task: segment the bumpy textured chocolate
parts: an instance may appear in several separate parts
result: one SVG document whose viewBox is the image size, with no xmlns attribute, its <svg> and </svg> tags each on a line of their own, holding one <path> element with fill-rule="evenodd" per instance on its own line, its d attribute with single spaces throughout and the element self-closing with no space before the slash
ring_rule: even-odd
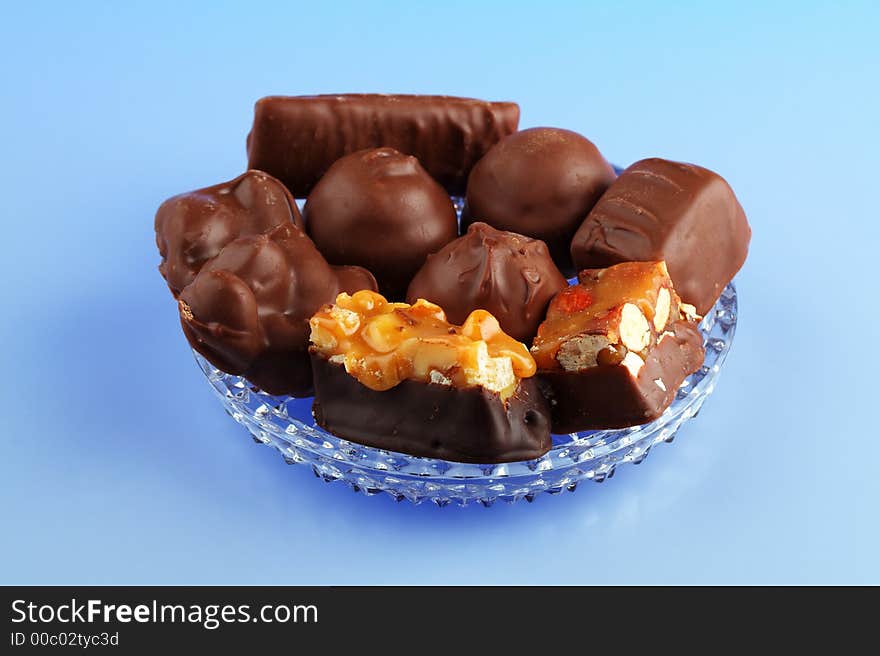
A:
<svg viewBox="0 0 880 656">
<path fill-rule="evenodd" d="M 467 191 L 467 205 L 463 214 L 463 226 L 475 221 L 483 221 L 499 229 L 512 231 L 542 240 L 546 243 L 555 262 L 566 275 L 572 274 L 570 251 L 571 238 L 595 203 L 616 177 L 614 171 L 592 142 L 572 131 L 552 128 L 534 128 L 518 132 L 500 141 L 474 167 L 470 174 Z"/>
<path fill-rule="evenodd" d="M 247 142 L 250 167 L 268 171 L 283 181 L 295 196 L 305 198 L 334 161 L 359 150 L 388 146 L 418 158 L 427 171 L 452 195 L 464 194 L 468 174 L 475 163 L 501 138 L 516 131 L 519 118 L 519 106 L 510 102 L 495 102 L 444 96 L 363 94 L 291 97 L 272 96 L 260 99 L 255 106 L 254 124 Z"/>
<path fill-rule="evenodd" d="M 544 243 L 515 233 L 496 230 L 487 224 L 478 222 L 471 225 L 466 234 L 450 243 L 429 258 L 410 283 L 406 300 L 412 304 L 420 297 L 442 306 L 450 322 L 462 324 L 473 309 L 485 309 L 494 315 L 505 332 L 520 341 L 530 344 L 553 296 L 568 285 L 566 280 L 554 264 Z"/>
<path fill-rule="evenodd" d="M 278 225 L 292 222 L 302 227 L 302 219 L 292 196 L 279 181 L 262 171 L 250 170 L 231 181 L 175 196 L 165 201 L 157 211 L 155 219 L 156 241 L 163 261 L 158 267 L 175 297 L 193 280 L 205 262 L 219 254 L 220 250 L 238 237 L 260 234 Z"/>
<path fill-rule="evenodd" d="M 672 402 L 679 387 L 685 378 L 701 366 L 705 355 L 701 335 L 695 323 L 683 320 L 672 324 L 672 335 L 667 335 L 648 353 L 644 365 L 635 379 L 624 365 L 599 365 L 580 372 L 550 371 L 538 371 L 539 386 L 549 402 L 552 420 L 552 432 L 559 434 L 587 430 L 620 428 L 647 423 L 659 417 Z"/>
<path fill-rule="evenodd" d="M 725 287 L 745 262 L 751 233 L 746 217 L 730 186 L 716 173 L 695 165 L 652 158 L 639 161 L 627 168 L 602 197 L 580 226 L 571 244 L 571 253 L 577 269 L 606 267 L 624 261 L 642 261 L 665 260 L 676 290 L 684 302 L 694 305 L 701 316 L 710 310 Z"/>
<path fill-rule="evenodd" d="M 408 284 L 428 256 L 457 237 L 457 223 L 455 209 L 449 196 L 438 183 L 429 176 L 415 157 L 405 155 L 391 148 L 380 148 L 352 153 L 334 163 L 309 196 L 303 212 L 308 233 L 330 263 L 365 266 L 375 275 L 381 292 L 389 299 L 400 300 L 405 295 Z"/>
<path fill-rule="evenodd" d="M 308 354 L 309 318 L 322 305 L 333 302 L 340 291 L 353 292 L 362 289 L 376 289 L 376 282 L 368 271 L 355 267 L 333 268 L 324 259 L 307 236 L 292 223 L 288 222 L 264 234 L 240 238 L 225 247 L 216 258 L 205 264 L 192 283 L 181 291 L 179 302 L 182 327 L 191 345 L 218 368 L 232 374 L 245 376 L 256 386 L 272 394 L 306 395 L 311 391 L 312 381 Z"/>
<path fill-rule="evenodd" d="M 407 380 L 386 391 L 374 391 L 363 385 L 345 371 L 344 367 L 312 353 L 315 388 L 313 413 L 318 424 L 335 435 L 369 446 L 418 456 L 473 463 L 499 463 L 537 458 L 547 452 L 551 445 L 547 405 L 533 378 L 521 379 L 518 389 L 505 403 L 497 395 L 479 387 L 456 388 L 451 386 Z"/>
</svg>

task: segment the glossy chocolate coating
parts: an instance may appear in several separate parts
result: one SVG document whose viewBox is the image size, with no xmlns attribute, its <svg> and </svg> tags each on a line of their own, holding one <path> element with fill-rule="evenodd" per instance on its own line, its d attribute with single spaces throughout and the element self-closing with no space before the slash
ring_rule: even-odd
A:
<svg viewBox="0 0 880 656">
<path fill-rule="evenodd" d="M 694 305 L 701 316 L 709 311 L 725 287 L 745 261 L 751 234 L 746 217 L 730 186 L 716 173 L 695 165 L 654 158 L 639 161 L 627 168 L 602 197 L 577 231 L 571 245 L 571 253 L 577 269 L 606 267 L 620 262 L 665 260 L 676 290 L 684 302 Z"/>
<path fill-rule="evenodd" d="M 457 237 L 457 223 L 455 210 L 449 195 L 426 172 L 415 157 L 404 155 L 391 148 L 381 148 L 353 153 L 335 162 L 309 196 L 303 211 L 308 233 L 330 263 L 365 266 L 375 275 L 381 292 L 389 299 L 400 300 L 405 295 L 408 284 L 428 256 Z"/>
<path fill-rule="evenodd" d="M 407 380 L 385 391 L 370 390 L 346 372 L 344 366 L 332 363 L 313 352 L 312 358 L 315 386 L 314 416 L 318 425 L 340 437 L 369 446 L 418 456 L 473 463 L 499 463 L 537 458 L 547 452 L 551 445 L 547 405 L 533 378 L 521 379 L 518 389 L 505 403 L 497 395 L 479 387 L 456 388 L 451 386 Z"/>
<path fill-rule="evenodd" d="M 492 102 L 458 97 L 418 95 L 346 94 L 293 97 L 272 96 L 260 99 L 255 106 L 254 124 L 247 142 L 250 167 L 268 171 L 282 180 L 296 197 L 306 197 L 318 181 L 337 159 L 363 149 L 390 147 L 418 158 L 427 171 L 452 195 L 463 195 L 468 174 L 475 163 L 501 138 L 516 131 L 519 118 L 519 106 L 510 102 Z"/>
<path fill-rule="evenodd" d="M 620 428 L 643 424 L 658 418 L 672 402 L 679 387 L 685 378 L 701 366 L 705 356 L 701 335 L 695 323 L 683 320 L 672 324 L 673 335 L 667 335 L 648 353 L 644 365 L 635 379 L 624 365 L 599 365 L 580 372 L 550 371 L 539 371 L 538 376 L 540 388 L 548 399 L 551 410 L 553 433 L 562 434 L 587 430 Z M 663 387 L 657 384 L 657 380 L 662 381 Z"/>
<path fill-rule="evenodd" d="M 505 138 L 492 148 L 474 167 L 470 174 L 467 191 L 467 206 L 462 218 L 464 226 L 473 221 L 483 221 L 498 229 L 515 232 L 544 241 L 558 267 L 566 274 L 572 273 L 569 247 L 573 235 L 595 203 L 615 178 L 614 170 L 590 141 L 575 132 L 552 128 L 533 128 L 518 132 Z"/>
<path fill-rule="evenodd" d="M 520 341 L 530 344 L 553 296 L 567 286 L 567 281 L 554 264 L 544 243 L 518 234 L 497 230 L 486 224 L 477 222 L 471 225 L 466 234 L 448 244 L 435 254 L 430 256 L 409 285 L 406 301 L 413 303 L 420 297 L 442 306 L 451 323 L 461 324 L 474 309 L 485 309 L 495 316 L 505 332 Z"/>
<path fill-rule="evenodd" d="M 158 267 L 175 297 L 193 280 L 205 262 L 219 254 L 222 248 L 239 237 L 260 234 L 278 225 L 291 222 L 303 227 L 302 219 L 292 196 L 279 181 L 262 171 L 250 170 L 231 181 L 175 196 L 165 201 L 157 211 L 155 219 L 156 241 L 163 261 Z"/>
<path fill-rule="evenodd" d="M 181 321 L 185 335 L 192 346 L 218 368 L 232 374 L 244 376 L 258 387 L 272 394 L 306 395 L 311 391 L 312 381 L 308 354 L 309 318 L 322 305 L 333 302 L 339 292 L 376 288 L 375 281 L 368 271 L 354 267 L 335 269 L 328 264 L 308 237 L 292 223 L 286 223 L 264 234 L 239 238 L 225 247 L 217 257 L 205 264 L 192 283 L 182 290 L 179 300 Z"/>
</svg>

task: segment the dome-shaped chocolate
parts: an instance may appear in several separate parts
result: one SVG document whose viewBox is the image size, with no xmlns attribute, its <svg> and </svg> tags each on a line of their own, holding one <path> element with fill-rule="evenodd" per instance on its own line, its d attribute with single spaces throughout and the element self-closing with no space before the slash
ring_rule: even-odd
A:
<svg viewBox="0 0 880 656">
<path fill-rule="evenodd" d="M 467 207 L 462 219 L 465 226 L 472 221 L 483 221 L 498 229 L 511 231 L 542 240 L 546 243 L 555 262 L 566 273 L 573 272 L 569 250 L 572 237 L 592 207 L 615 178 L 614 171 L 592 142 L 572 131 L 552 128 L 532 128 L 515 133 L 502 139 L 477 163 L 470 173 L 467 191 Z"/>
<path fill-rule="evenodd" d="M 518 340 L 530 344 L 553 296 L 568 285 L 566 280 L 554 264 L 544 242 L 511 232 L 499 231 L 484 223 L 473 223 L 465 234 L 429 257 L 409 286 L 406 300 L 413 304 L 418 297 L 431 301 L 443 308 L 449 321 L 460 325 L 474 309 L 485 309 L 497 318 L 503 330 Z"/>
<path fill-rule="evenodd" d="M 155 219 L 156 241 L 163 260 L 158 268 L 175 296 L 193 280 L 205 262 L 218 255 L 222 248 L 239 237 L 260 234 L 278 225 L 293 222 L 302 228 L 302 219 L 292 196 L 279 181 L 262 171 L 250 170 L 231 181 L 175 196 L 165 201 L 157 211 Z"/>
<path fill-rule="evenodd" d="M 306 228 L 318 248 L 330 263 L 364 266 L 375 275 L 381 292 L 388 298 L 398 300 L 402 298 L 412 277 L 424 262 L 427 255 L 438 250 L 457 236 L 456 214 L 450 198 L 444 189 L 428 175 L 416 159 L 388 147 L 360 151 L 337 160 L 309 194 L 304 210 Z"/>
</svg>

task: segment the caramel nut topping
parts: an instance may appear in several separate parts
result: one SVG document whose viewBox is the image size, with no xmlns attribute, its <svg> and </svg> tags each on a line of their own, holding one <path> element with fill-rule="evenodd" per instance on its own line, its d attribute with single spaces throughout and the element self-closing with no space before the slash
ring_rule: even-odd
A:
<svg viewBox="0 0 880 656">
<path fill-rule="evenodd" d="M 653 321 L 656 332 L 662 332 L 668 323 L 671 310 L 671 295 L 669 289 L 665 287 L 661 287 L 657 296 Z"/>
<path fill-rule="evenodd" d="M 681 311 L 686 318 L 691 321 L 698 321 L 702 319 L 702 316 L 697 313 L 695 306 L 690 304 L 682 303 L 680 305 Z"/>
<path fill-rule="evenodd" d="M 621 365 L 627 368 L 633 378 L 637 378 L 641 370 L 645 366 L 645 361 L 637 354 L 630 352 L 622 359 Z"/>
<path fill-rule="evenodd" d="M 321 355 L 330 359 L 341 357 L 347 372 L 369 388 L 380 391 L 390 389 L 406 379 L 463 387 L 476 385 L 497 393 L 505 400 L 513 393 L 519 380 L 534 375 L 537 367 L 526 346 L 504 333 L 493 315 L 484 310 L 474 310 L 460 327 L 449 323 L 441 307 L 420 298 L 413 304 L 388 302 L 381 294 L 364 290 L 351 295 L 344 293 L 337 296 L 335 304 L 323 307 L 310 320 L 312 345 Z"/>
<path fill-rule="evenodd" d="M 582 271 L 578 277 L 579 282 L 560 292 L 550 303 L 546 319 L 540 326 L 531 351 L 539 367 L 548 370 L 580 371 L 589 367 L 627 365 L 631 372 L 638 369 L 638 364 L 670 324 L 683 318 L 681 301 L 674 290 L 664 261 L 654 262 L 626 262 L 604 269 Z"/>
<path fill-rule="evenodd" d="M 621 363 L 624 359 L 627 353 L 627 351 L 625 347 L 618 345 L 609 345 L 597 353 L 597 364 L 601 366 L 615 366 Z"/>
</svg>

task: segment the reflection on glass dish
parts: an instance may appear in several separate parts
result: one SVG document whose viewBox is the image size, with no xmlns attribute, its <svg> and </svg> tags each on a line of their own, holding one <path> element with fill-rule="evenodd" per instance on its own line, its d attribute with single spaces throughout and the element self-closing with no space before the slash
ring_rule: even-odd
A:
<svg viewBox="0 0 880 656">
<path fill-rule="evenodd" d="M 660 418 L 646 425 L 616 430 L 593 431 L 553 436 L 553 448 L 543 456 L 534 460 L 492 465 L 467 464 L 413 456 L 372 448 L 336 437 L 316 425 L 311 413 L 312 397 L 296 398 L 269 395 L 256 389 L 245 379 L 221 372 L 196 353 L 196 361 L 230 416 L 248 429 L 255 441 L 275 447 L 288 463 L 309 464 L 316 476 L 328 482 L 342 481 L 355 491 L 369 495 L 384 493 L 399 501 L 406 499 L 415 503 L 430 501 L 439 506 L 455 503 L 463 506 L 477 501 L 486 507 L 499 500 L 509 502 L 525 499 L 530 501 L 541 492 L 552 494 L 575 489 L 582 480 L 601 482 L 612 476 L 618 464 L 642 462 L 652 447 L 662 442 L 671 442 L 680 426 L 698 413 L 704 401 L 713 390 L 722 365 L 730 349 L 736 326 L 737 298 L 734 284 L 730 283 L 700 326 L 706 348 L 704 366 L 684 381 L 672 404 Z"/>
</svg>

